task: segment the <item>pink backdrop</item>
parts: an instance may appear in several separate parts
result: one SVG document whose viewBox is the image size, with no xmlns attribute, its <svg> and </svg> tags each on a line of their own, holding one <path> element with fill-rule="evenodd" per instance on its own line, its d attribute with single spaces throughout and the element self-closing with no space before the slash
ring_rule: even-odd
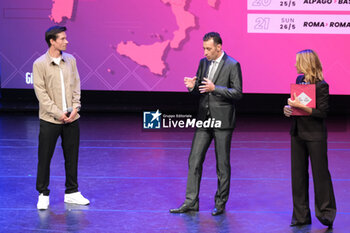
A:
<svg viewBox="0 0 350 233">
<path fill-rule="evenodd" d="M 270 15 L 270 29 L 248 33 L 248 13 L 254 17 L 258 14 L 278 14 L 287 16 L 300 14 L 318 17 L 312 21 L 322 21 L 323 15 L 330 15 L 336 19 L 337 15 L 343 15 L 342 22 L 348 21 L 348 6 L 344 6 L 343 11 L 324 11 L 325 7 L 316 11 L 301 11 L 296 8 L 251 8 L 249 4 L 259 4 L 272 2 L 256 0 L 249 1 L 213 0 L 151 0 L 147 1 L 133 0 L 124 1 L 118 0 L 56 0 L 54 4 L 52 0 L 25 1 L 21 0 L 2 0 L 0 4 L 0 12 L 3 12 L 0 23 L 2 32 L 0 47 L 1 77 L 2 88 L 32 88 L 30 77 L 33 61 L 47 50 L 44 38 L 45 29 L 55 24 L 64 25 L 68 28 L 67 32 L 69 43 L 67 52 L 72 53 L 77 59 L 83 90 L 154 91 L 186 91 L 182 77 L 195 75 L 199 60 L 203 57 L 202 38 L 205 33 L 211 31 L 218 31 L 223 39 L 223 47 L 225 52 L 240 62 L 243 74 L 243 88 L 245 93 L 289 93 L 290 83 L 295 82 L 296 75 L 295 66 L 295 53 L 303 49 L 310 48 L 318 53 L 323 64 L 325 80 L 330 84 L 330 93 L 335 94 L 350 94 L 350 89 L 347 81 L 349 76 L 349 27 L 336 28 L 337 31 L 330 33 L 329 28 L 323 26 L 322 33 L 312 31 L 317 27 L 303 28 L 293 20 L 285 25 L 297 27 L 296 31 L 278 31 L 279 23 Z M 286 1 L 288 2 L 300 4 L 300 1 Z M 273 32 L 272 24 L 277 24 Z"/>
</svg>

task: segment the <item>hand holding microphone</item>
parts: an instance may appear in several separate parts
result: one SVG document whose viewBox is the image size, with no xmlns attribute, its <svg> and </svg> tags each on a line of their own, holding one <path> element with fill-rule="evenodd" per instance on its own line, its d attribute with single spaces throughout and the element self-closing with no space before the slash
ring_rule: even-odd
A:
<svg viewBox="0 0 350 233">
<path fill-rule="evenodd" d="M 64 120 L 65 123 L 69 123 L 73 122 L 73 121 L 75 118 L 77 114 L 78 110 L 75 108 L 73 109 L 72 107 L 68 107 L 67 110 L 66 116 L 69 118 L 65 119 Z"/>
<path fill-rule="evenodd" d="M 73 109 L 71 108 L 73 107 L 68 107 L 67 110 L 66 116 L 69 118 L 71 114 Z"/>
</svg>

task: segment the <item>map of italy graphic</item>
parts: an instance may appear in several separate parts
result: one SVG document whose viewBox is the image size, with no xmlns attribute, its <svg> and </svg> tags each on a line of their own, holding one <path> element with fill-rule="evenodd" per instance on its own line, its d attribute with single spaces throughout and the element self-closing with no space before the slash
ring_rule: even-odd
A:
<svg viewBox="0 0 350 233">
<path fill-rule="evenodd" d="M 137 44 L 133 41 L 123 41 L 117 44 L 116 48 L 116 52 L 131 59 L 138 64 L 146 67 L 154 74 L 161 76 L 165 75 L 166 62 L 165 53 L 168 49 L 179 49 L 181 43 L 187 39 L 188 35 L 186 32 L 190 29 L 196 27 L 195 16 L 185 9 L 190 0 L 158 0 L 170 7 L 175 17 L 178 29 L 174 31 L 172 39 L 150 44 Z M 54 23 L 61 23 L 65 18 L 69 20 L 72 18 L 74 4 L 74 0 L 52 0 L 52 7 L 51 14 L 49 17 Z M 208 5 L 215 8 L 218 0 L 207 0 Z"/>
</svg>

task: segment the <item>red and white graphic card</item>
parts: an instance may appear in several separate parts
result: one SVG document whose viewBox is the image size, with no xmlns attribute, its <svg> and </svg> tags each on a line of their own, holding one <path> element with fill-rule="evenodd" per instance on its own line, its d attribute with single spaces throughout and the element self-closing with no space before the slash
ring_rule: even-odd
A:
<svg viewBox="0 0 350 233">
<path fill-rule="evenodd" d="M 316 89 L 315 84 L 291 84 L 291 99 L 294 100 L 294 93 L 295 93 L 300 102 L 305 105 L 311 108 L 315 108 L 316 106 Z M 302 110 L 297 108 L 293 108 L 293 110 L 292 115 L 297 116 L 309 115 L 304 111 Z"/>
</svg>

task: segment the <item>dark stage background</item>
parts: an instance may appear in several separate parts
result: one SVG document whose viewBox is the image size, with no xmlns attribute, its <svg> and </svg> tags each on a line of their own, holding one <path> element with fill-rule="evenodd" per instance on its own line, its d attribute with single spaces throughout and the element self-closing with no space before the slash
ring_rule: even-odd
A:
<svg viewBox="0 0 350 233">
<path fill-rule="evenodd" d="M 105 112 L 128 113 L 141 113 L 142 111 L 157 110 L 170 113 L 188 113 L 195 114 L 197 110 L 197 106 L 198 96 L 182 92 L 139 92 L 117 91 L 112 92 L 108 91 L 83 91 L 81 96 L 82 106 L 82 113 L 87 112 Z M 254 94 L 250 93 L 244 95 L 242 99 L 236 103 L 238 115 L 252 114 L 277 115 L 282 115 L 282 109 L 290 95 L 286 94 Z M 33 89 L 0 89 L 0 111 L 5 112 L 38 111 L 38 103 Z M 350 95 L 330 95 L 330 102 L 331 107 L 329 116 L 338 115 L 349 116 Z"/>
</svg>

